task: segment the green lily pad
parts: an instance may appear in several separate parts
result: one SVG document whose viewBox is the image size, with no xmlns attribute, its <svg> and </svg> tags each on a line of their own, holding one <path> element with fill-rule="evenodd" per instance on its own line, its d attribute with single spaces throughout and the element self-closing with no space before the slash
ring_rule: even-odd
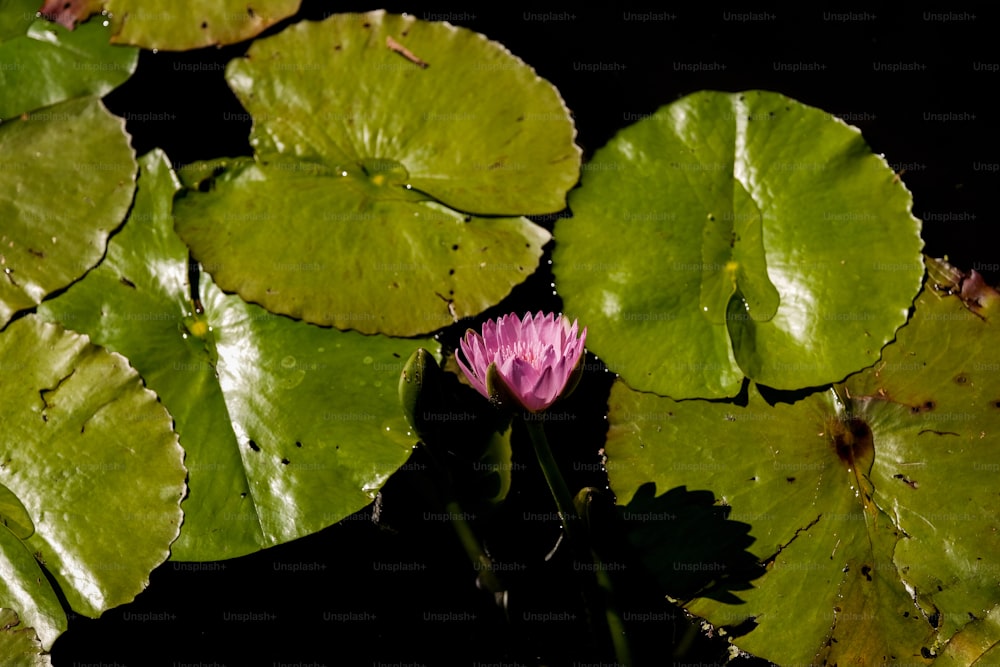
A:
<svg viewBox="0 0 1000 667">
<path fill-rule="evenodd" d="M 27 539 L 34 531 L 34 526 L 29 514 L 26 509 L 14 493 L 0 483 L 0 522 L 18 539 Z"/>
<path fill-rule="evenodd" d="M 24 113 L 83 96 L 103 96 L 128 79 L 136 69 L 139 49 L 109 45 L 111 28 L 99 20 L 93 20 L 72 31 L 44 20 L 35 20 L 25 25 L 23 8 L 15 5 L 9 8 L 0 7 L 0 79 L 0 121 L 11 119 Z M 29 15 L 34 17 L 38 2 Z M 70 121 L 73 116 L 57 116 Z M 36 114 L 36 119 L 45 114 Z"/>
<path fill-rule="evenodd" d="M 753 386 L 746 406 L 702 401 L 676 401 L 633 391 L 619 381 L 612 390 L 607 464 L 613 491 L 627 504 L 642 484 L 653 481 L 661 492 L 680 485 L 712 491 L 731 511 L 729 518 L 751 524 L 752 551 L 767 570 L 748 590 L 737 593 L 743 604 L 725 604 L 702 597 L 685 600 L 688 610 L 717 624 L 742 628 L 735 642 L 745 650 L 783 664 L 891 664 L 895 659 L 924 665 L 967 625 L 986 617 L 1000 602 L 1000 571 L 993 565 L 1000 550 L 1000 519 L 995 510 L 995 476 L 1000 467 L 1000 343 L 995 327 L 1000 311 L 1000 294 L 934 260 L 928 260 L 931 277 L 918 299 L 912 319 L 877 364 L 831 389 L 814 393 L 793 404 L 767 402 Z M 665 556 L 658 567 L 673 567 Z"/>
<path fill-rule="evenodd" d="M 302 0 L 228 0 L 45 0 L 39 12 L 69 28 L 98 12 L 103 12 L 111 26 L 111 42 L 136 45 L 149 49 L 186 50 L 215 45 L 233 44 L 254 37 L 275 23 L 296 13 Z"/>
<path fill-rule="evenodd" d="M 21 627 L 21 622 L 16 613 L 11 609 L 0 609 L 0 658 L 7 667 L 51 667 L 51 662 L 47 654 L 43 652 L 37 635 L 32 628 Z"/>
<path fill-rule="evenodd" d="M 15 607 L 27 626 L 33 626 L 32 633 L 50 646 L 60 634 L 67 629 L 67 618 L 57 595 L 50 584 L 38 561 L 28 546 L 11 532 L 0 528 L 0 571 L 3 575 L 0 579 L 0 605 L 11 610 Z M 24 646 L 17 642 L 12 642 L 14 646 Z M 0 658 L 6 657 L 0 648 Z"/>
<path fill-rule="evenodd" d="M 935 667 L 965 667 L 969 665 L 991 665 L 1000 659 L 1000 606 L 991 609 L 988 614 L 969 623 L 949 641 L 934 662 Z"/>
<path fill-rule="evenodd" d="M 413 201 L 414 195 L 401 191 L 397 199 L 368 199 L 349 177 L 306 178 L 274 166 L 262 166 L 245 159 L 240 166 L 214 179 L 210 193 L 190 192 L 176 202 L 177 229 L 218 284 L 275 312 L 316 323 L 368 333 L 381 332 L 401 336 L 429 332 L 478 313 L 502 300 L 511 289 L 534 271 L 550 233 L 523 218 L 474 219 L 432 202 Z M 386 197 L 398 196 L 390 189 Z"/>
<path fill-rule="evenodd" d="M 257 160 L 237 160 L 203 179 L 176 203 L 177 230 L 221 287 L 270 310 L 320 324 L 395 335 L 412 335 L 432 331 L 496 304 L 536 269 L 548 232 L 522 217 L 482 218 L 549 213 L 565 208 L 565 195 L 578 179 L 580 155 L 570 114 L 555 89 L 500 45 L 465 29 L 380 12 L 340 14 L 318 23 L 302 22 L 273 37 L 260 40 L 227 67 L 227 81 L 255 120 L 251 136 Z M 344 317 L 357 312 L 375 314 L 374 319 Z"/>
<path fill-rule="evenodd" d="M 92 618 L 112 607 L 129 602 L 148 585 L 149 573 L 169 557 L 169 547 L 179 534 L 182 517 L 180 502 L 186 490 L 183 456 L 168 413 L 123 357 L 92 345 L 86 338 L 29 315 L 10 324 L 0 336 L 0 368 L 15 370 L 18 381 L 0 385 L 4 427 L 0 436 L 0 483 L 16 498 L 30 518 L 34 531 L 26 538 L 0 527 L 0 558 L 4 562 L 0 607 L 15 609 L 23 621 L 36 630 L 44 648 L 49 649 L 56 636 L 65 629 L 65 615 L 42 569 L 49 573 L 72 609 Z"/>
<path fill-rule="evenodd" d="M 634 388 L 677 398 L 735 397 L 745 376 L 770 387 L 792 389 L 835 382 L 879 359 L 879 351 L 905 321 L 922 277 L 920 222 L 911 215 L 911 196 L 882 158 L 871 153 L 858 130 L 828 114 L 775 93 L 752 91 L 741 93 L 700 92 L 683 98 L 624 130 L 596 154 L 569 203 L 574 216 L 556 221 L 553 268 L 566 313 L 588 324 L 588 346 Z"/>
<path fill-rule="evenodd" d="M 158 150 L 143 157 L 138 195 L 129 221 L 109 244 L 107 256 L 100 266 L 61 296 L 42 305 L 40 314 L 89 334 L 96 341 L 127 356 L 171 412 L 187 454 L 190 492 L 183 505 L 186 523 L 172 553 L 175 560 L 216 560 L 234 557 L 309 534 L 333 524 L 368 504 L 386 479 L 406 461 L 416 440 L 406 423 L 396 393 L 402 366 L 418 346 L 440 353 L 435 341 L 391 339 L 321 328 L 281 317 L 222 293 L 203 272 L 199 277 L 200 304 L 191 301 L 187 249 L 172 230 L 171 199 L 180 186 L 164 154 Z"/>
<path fill-rule="evenodd" d="M 31 24 L 35 21 L 38 4 L 37 0 L 0 0 L 0 43 L 6 41 L 11 38 L 23 35 Z"/>
<path fill-rule="evenodd" d="M 0 183 L 0 264 L 0 326 L 8 322 L 14 313 L 39 304 L 47 295 L 75 281 L 101 260 L 110 232 L 119 226 L 127 213 L 135 188 L 136 163 L 122 119 L 112 116 L 96 98 L 84 97 L 54 105 L 0 125 L 0 155 L 4 155 Z"/>
</svg>

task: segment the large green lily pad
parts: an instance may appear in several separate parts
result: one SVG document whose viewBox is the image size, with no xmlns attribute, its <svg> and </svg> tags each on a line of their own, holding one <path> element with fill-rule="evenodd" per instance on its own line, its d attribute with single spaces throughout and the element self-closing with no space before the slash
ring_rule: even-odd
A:
<svg viewBox="0 0 1000 667">
<path fill-rule="evenodd" d="M 1000 519 L 996 512 L 995 474 L 1000 468 L 1000 342 L 995 326 L 1000 308 L 1000 295 L 984 286 L 977 275 L 963 276 L 940 262 L 931 262 L 929 281 L 918 299 L 913 317 L 874 367 L 794 403 L 769 405 L 752 386 L 747 406 L 701 401 L 676 401 L 633 391 L 620 381 L 613 387 L 607 447 L 609 477 L 620 502 L 627 503 L 643 483 L 655 482 L 660 493 L 677 486 L 710 490 L 733 511 L 729 518 L 750 524 L 756 542 L 749 548 L 767 569 L 750 589 L 737 594 L 744 604 L 725 604 L 705 598 L 686 600 L 688 609 L 718 625 L 740 626 L 743 634 L 734 640 L 743 649 L 783 664 L 925 664 L 967 625 L 972 629 L 965 637 L 992 630 L 980 622 L 1000 603 L 1000 572 L 993 566 L 1000 551 Z M 662 555 L 648 564 L 655 569 L 677 567 Z"/>
<path fill-rule="evenodd" d="M 635 388 L 677 398 L 736 396 L 745 376 L 770 387 L 792 389 L 834 382 L 878 359 L 880 349 L 904 322 L 922 277 L 920 223 L 911 214 L 911 197 L 882 157 L 872 154 L 858 131 L 829 114 L 772 92 L 752 91 L 741 93 L 701 92 L 685 97 L 627 128 L 596 153 L 569 204 L 574 216 L 556 221 L 553 267 L 566 312 L 588 324 L 588 346 Z"/>
<path fill-rule="evenodd" d="M 221 287 L 272 310 L 319 324 L 401 336 L 429 332 L 495 304 L 535 270 L 549 233 L 522 217 L 482 218 L 553 212 L 564 208 L 566 191 L 577 181 L 580 157 L 571 116 L 554 88 L 502 46 L 466 29 L 378 12 L 336 15 L 320 23 L 304 22 L 252 45 L 246 56 L 229 63 L 226 79 L 254 119 L 251 141 L 257 158 L 223 165 L 207 178 L 200 169 L 190 192 L 176 202 L 177 230 Z M 372 309 L 377 317 L 367 322 L 343 316 Z"/>
<path fill-rule="evenodd" d="M 16 3 L 9 7 L 0 7 L 0 122 L 25 113 L 74 98 L 91 95 L 101 97 L 128 79 L 136 69 L 139 49 L 109 45 L 111 28 L 98 20 L 93 20 L 73 31 L 44 20 L 24 21 L 27 16 L 33 16 L 38 5 L 37 1 L 29 14 Z"/>
<path fill-rule="evenodd" d="M 227 45 L 250 39 L 279 21 L 298 12 L 300 0 L 170 0 L 45 0 L 40 12 L 69 28 L 98 12 L 103 12 L 105 24 L 110 23 L 112 42 L 140 46 L 147 49 L 186 50 L 215 45 Z M 89 24 L 102 17 L 94 17 Z"/>
<path fill-rule="evenodd" d="M 418 346 L 440 353 L 435 341 L 392 339 L 326 329 L 280 317 L 221 292 L 203 272 L 199 278 L 199 305 L 190 298 L 187 249 L 173 231 L 170 202 L 179 185 L 162 151 L 145 155 L 135 206 L 125 227 L 110 241 L 106 260 L 83 280 L 39 309 L 42 315 L 87 333 L 95 340 L 127 356 L 172 413 L 188 457 L 190 492 L 183 505 L 186 521 L 172 556 L 178 560 L 215 560 L 238 556 L 315 532 L 338 521 L 368 504 L 388 477 L 406 461 L 416 440 L 406 423 L 398 401 L 397 384 L 404 363 Z"/>
<path fill-rule="evenodd" d="M 14 609 L 26 626 L 34 628 L 46 650 L 66 627 L 66 617 L 45 573 L 49 573 L 72 609 L 90 617 L 131 600 L 147 586 L 150 571 L 168 558 L 170 545 L 179 534 L 182 517 L 180 502 L 186 490 L 182 450 L 168 413 L 123 357 L 92 345 L 87 338 L 29 315 L 10 324 L 0 336 L 0 369 L 17 380 L 0 383 L 4 427 L 0 432 L 0 488 L 19 502 L 14 512 L 17 528 L 0 527 L 0 607 Z M 13 504 L 9 499 L 3 504 L 8 515 Z"/>
<path fill-rule="evenodd" d="M 104 253 L 109 233 L 121 224 L 131 202 L 135 186 L 136 163 L 122 119 L 112 116 L 97 98 L 83 97 L 45 108 L 0 125 L 0 153 L 3 157 L 0 182 L 0 265 L 0 326 L 8 322 L 14 313 L 37 305 L 49 294 L 70 284 L 99 262 Z"/>
</svg>

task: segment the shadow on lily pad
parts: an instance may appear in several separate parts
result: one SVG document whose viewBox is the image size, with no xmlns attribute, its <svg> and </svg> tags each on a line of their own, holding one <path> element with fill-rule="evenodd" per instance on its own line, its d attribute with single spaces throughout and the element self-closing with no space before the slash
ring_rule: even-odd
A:
<svg viewBox="0 0 1000 667">
<path fill-rule="evenodd" d="M 765 573 L 763 565 L 747 549 L 754 541 L 749 524 L 728 519 L 732 508 L 715 504 L 715 497 L 711 491 L 688 491 L 685 486 L 676 487 L 657 497 L 655 483 L 647 483 L 640 487 L 630 503 L 620 510 L 626 526 L 627 537 L 642 563 L 653 575 L 664 594 L 681 601 L 704 597 L 730 604 L 740 604 L 744 601 L 733 592 L 752 589 L 752 581 Z"/>
</svg>

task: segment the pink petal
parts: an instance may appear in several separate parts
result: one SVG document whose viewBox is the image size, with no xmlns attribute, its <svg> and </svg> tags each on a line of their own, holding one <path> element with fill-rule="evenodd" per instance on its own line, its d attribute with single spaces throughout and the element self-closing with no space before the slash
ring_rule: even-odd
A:
<svg viewBox="0 0 1000 667">
<path fill-rule="evenodd" d="M 455 355 L 456 361 L 460 368 L 466 376 L 472 386 L 483 395 L 488 398 L 485 382 L 485 368 L 482 364 L 482 341 L 474 331 L 468 331 L 465 339 L 461 340 L 459 346 L 468 363 L 464 362 L 461 355 Z"/>
<path fill-rule="evenodd" d="M 539 374 L 537 369 L 531 364 L 523 359 L 514 357 L 511 361 L 509 374 L 504 374 L 504 378 L 508 381 L 508 385 L 521 397 L 531 390 L 538 381 Z"/>
<path fill-rule="evenodd" d="M 550 345 L 539 353 L 539 357 L 540 359 L 539 368 L 553 367 L 562 356 L 562 350 L 558 351 L 553 345 Z"/>
<path fill-rule="evenodd" d="M 552 367 L 547 367 L 539 380 L 533 390 L 528 393 L 530 405 L 526 405 L 530 410 L 535 411 L 541 410 L 547 408 L 554 402 L 563 386 L 556 379 Z"/>
<path fill-rule="evenodd" d="M 510 347 L 518 340 L 520 332 L 521 322 L 514 313 L 507 316 L 502 316 L 497 322 L 497 342 L 499 350 Z"/>
<path fill-rule="evenodd" d="M 499 344 L 497 330 L 498 329 L 497 324 L 494 320 L 489 320 L 483 325 L 482 332 L 482 339 L 484 342 L 484 347 L 487 352 L 488 356 L 492 356 L 498 348 Z"/>
<path fill-rule="evenodd" d="M 465 354 L 470 366 L 477 374 L 481 375 L 487 365 L 485 362 L 487 356 L 482 338 L 477 334 L 470 330 L 466 335 L 465 339 L 460 342 L 460 347 Z"/>
</svg>

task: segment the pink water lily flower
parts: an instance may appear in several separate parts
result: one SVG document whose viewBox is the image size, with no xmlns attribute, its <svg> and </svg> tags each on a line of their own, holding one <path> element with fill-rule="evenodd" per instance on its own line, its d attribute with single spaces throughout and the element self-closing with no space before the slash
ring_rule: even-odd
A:
<svg viewBox="0 0 1000 667">
<path fill-rule="evenodd" d="M 584 350 L 586 327 L 577 338 L 578 322 L 574 321 L 571 326 L 561 316 L 539 312 L 534 317 L 529 313 L 521 319 L 514 313 L 484 323 L 481 335 L 470 328 L 459 344 L 466 361 L 456 355 L 458 364 L 474 388 L 492 401 L 503 404 L 511 402 L 531 412 L 546 410 L 559 396 L 572 391 L 582 372 L 581 358 Z"/>
</svg>

